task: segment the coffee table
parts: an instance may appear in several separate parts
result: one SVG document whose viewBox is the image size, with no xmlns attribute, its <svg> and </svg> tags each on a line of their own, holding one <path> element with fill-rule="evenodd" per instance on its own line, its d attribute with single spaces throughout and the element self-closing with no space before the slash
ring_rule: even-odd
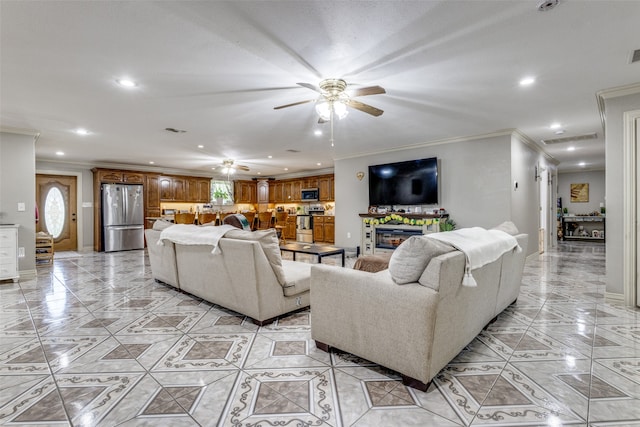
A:
<svg viewBox="0 0 640 427">
<path fill-rule="evenodd" d="M 335 255 L 341 255 L 343 268 L 345 265 L 345 249 L 332 246 L 319 245 L 306 243 L 288 243 L 280 246 L 280 250 L 294 253 L 293 254 L 293 259 L 295 262 L 297 253 L 302 253 L 306 254 L 317 255 L 318 259 L 318 263 L 321 263 L 323 257 Z"/>
</svg>

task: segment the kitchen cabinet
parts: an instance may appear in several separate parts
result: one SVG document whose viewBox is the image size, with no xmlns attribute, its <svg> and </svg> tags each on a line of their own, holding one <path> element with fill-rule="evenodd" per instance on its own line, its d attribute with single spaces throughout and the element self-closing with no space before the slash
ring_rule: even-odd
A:
<svg viewBox="0 0 640 427">
<path fill-rule="evenodd" d="M 269 203 L 269 194 L 270 196 L 269 187 L 269 182 L 265 180 L 261 180 L 257 182 L 257 203 L 261 204 L 268 203 Z"/>
<path fill-rule="evenodd" d="M 136 183 L 136 184 L 144 182 L 144 173 L 113 170 L 97 170 L 97 179 L 102 183 Z"/>
<path fill-rule="evenodd" d="M 323 176 L 318 179 L 319 201 L 334 201 L 334 176 Z"/>
<path fill-rule="evenodd" d="M 160 194 L 160 176 L 156 174 L 147 174 L 145 177 L 144 190 L 145 218 L 149 217 L 156 218 L 161 217 Z M 152 228 L 154 220 L 145 220 L 145 228 Z"/>
<path fill-rule="evenodd" d="M 186 180 L 182 178 L 178 177 L 172 177 L 172 184 L 173 200 L 178 201 L 188 201 L 186 187 Z"/>
<path fill-rule="evenodd" d="M 198 190 L 197 191 L 197 198 L 198 202 L 207 203 L 211 202 L 211 195 L 210 191 L 211 179 L 207 178 L 198 178 L 196 181 Z"/>
<path fill-rule="evenodd" d="M 335 231 L 335 216 L 313 216 L 313 226 L 314 242 L 334 243 L 335 239 L 334 237 Z"/>
<path fill-rule="evenodd" d="M 297 216 L 295 215 L 289 215 L 285 223 L 284 234 L 286 240 L 289 241 L 295 241 L 297 236 L 296 235 L 296 220 Z"/>
<path fill-rule="evenodd" d="M 172 183 L 173 181 L 171 177 L 164 176 L 159 178 L 160 196 L 161 201 L 173 201 L 173 188 Z"/>
<path fill-rule="evenodd" d="M 256 203 L 257 198 L 256 193 L 257 183 L 254 181 L 241 181 L 239 180 L 234 182 L 234 191 L 235 203 L 243 203 L 252 204 Z"/>
<path fill-rule="evenodd" d="M 283 186 L 283 182 L 279 181 L 273 181 L 270 186 L 269 191 L 269 203 L 283 203 L 284 201 Z"/>
<path fill-rule="evenodd" d="M 292 198 L 292 181 L 285 181 L 282 183 L 283 187 L 283 195 L 282 202 L 285 203 L 290 203 L 293 201 Z"/>
<path fill-rule="evenodd" d="M 293 202 L 300 202 L 301 200 L 301 190 L 303 181 L 301 180 L 296 180 L 291 182 L 291 196 L 290 201 Z"/>
</svg>

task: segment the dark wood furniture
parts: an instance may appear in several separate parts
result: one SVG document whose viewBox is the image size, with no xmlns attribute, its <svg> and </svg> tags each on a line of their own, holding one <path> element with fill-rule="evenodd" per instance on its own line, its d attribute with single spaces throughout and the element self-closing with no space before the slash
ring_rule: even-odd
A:
<svg viewBox="0 0 640 427">
<path fill-rule="evenodd" d="M 310 254 L 318 257 L 318 263 L 320 263 L 323 257 L 335 255 L 341 255 L 342 266 L 345 267 L 345 253 L 344 249 L 332 246 L 298 243 L 288 243 L 290 244 L 281 245 L 280 248 L 281 251 L 293 252 L 293 259 L 295 262 L 297 253 Z"/>
</svg>

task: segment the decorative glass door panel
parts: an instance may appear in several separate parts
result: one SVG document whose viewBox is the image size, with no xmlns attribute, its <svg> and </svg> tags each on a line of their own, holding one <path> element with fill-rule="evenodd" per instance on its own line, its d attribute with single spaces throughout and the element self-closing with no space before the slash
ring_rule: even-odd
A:
<svg viewBox="0 0 640 427">
<path fill-rule="evenodd" d="M 39 220 L 36 227 L 36 231 L 44 231 L 53 236 L 55 251 L 77 250 L 76 196 L 76 176 L 36 175 L 36 194 L 39 211 Z"/>
</svg>

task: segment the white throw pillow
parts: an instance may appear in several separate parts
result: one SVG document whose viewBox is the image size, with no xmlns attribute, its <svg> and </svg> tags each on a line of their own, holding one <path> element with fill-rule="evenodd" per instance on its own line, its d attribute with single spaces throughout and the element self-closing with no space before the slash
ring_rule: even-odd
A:
<svg viewBox="0 0 640 427">
<path fill-rule="evenodd" d="M 154 223 L 152 229 L 154 230 L 161 231 L 169 227 L 175 225 L 172 222 L 161 219 L 154 221 Z"/>
<path fill-rule="evenodd" d="M 423 236 L 412 236 L 397 247 L 390 259 L 388 268 L 392 278 L 396 284 L 401 285 L 418 281 L 429 262 L 432 258 L 454 250 L 453 247 L 443 242 Z"/>
<path fill-rule="evenodd" d="M 253 231 L 247 231 L 239 229 L 234 229 L 228 231 L 223 238 L 231 238 L 240 240 L 257 241 L 261 246 L 274 272 L 278 281 L 282 286 L 286 285 L 285 273 L 282 264 L 282 259 L 280 254 L 279 241 L 275 229 L 259 230 Z"/>
<path fill-rule="evenodd" d="M 507 233 L 513 236 L 515 236 L 519 234 L 519 232 L 517 228 L 513 222 L 509 221 L 506 221 L 501 224 L 493 228 L 493 230 L 499 230 Z"/>
</svg>

